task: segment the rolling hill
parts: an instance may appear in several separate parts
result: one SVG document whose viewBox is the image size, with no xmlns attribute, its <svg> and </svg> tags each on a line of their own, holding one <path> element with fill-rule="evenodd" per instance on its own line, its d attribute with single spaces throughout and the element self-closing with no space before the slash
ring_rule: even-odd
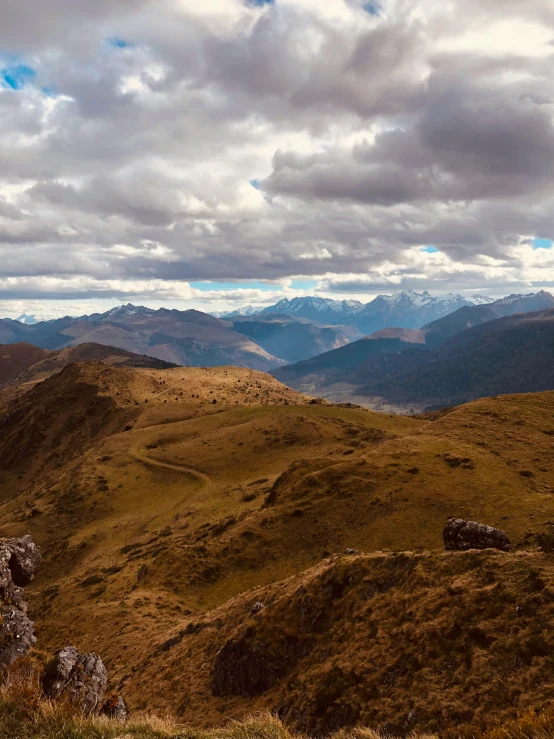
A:
<svg viewBox="0 0 554 739">
<path fill-rule="evenodd" d="M 7 384 L 13 380 L 24 371 L 46 359 L 50 356 L 50 353 L 30 344 L 21 343 L 10 345 L 0 345 L 0 387 Z"/>
<path fill-rule="evenodd" d="M 112 347 L 92 343 L 82 344 L 59 351 L 50 351 L 25 343 L 7 345 L 0 345 L 0 387 L 13 383 L 19 385 L 35 383 L 61 370 L 71 363 L 97 361 L 110 366 L 145 367 L 157 369 L 168 369 L 176 365 L 153 358 L 136 354 Z"/>
<path fill-rule="evenodd" d="M 183 723 L 205 726 L 265 710 L 276 711 L 292 727 L 319 735 L 353 724 L 387 727 L 388 732 L 439 731 L 447 725 L 471 734 L 536 702 L 552 705 L 551 632 L 554 622 L 550 591 L 554 578 L 551 556 L 537 547 L 554 548 L 554 469 L 549 461 L 553 428 L 554 392 L 478 400 L 430 420 L 387 415 L 315 401 L 286 388 L 268 375 L 235 367 L 155 369 L 111 366 L 95 363 L 73 364 L 34 387 L 0 412 L 0 519 L 5 537 L 30 532 L 43 550 L 43 564 L 28 592 L 41 650 L 50 651 L 68 643 L 100 653 L 109 667 L 113 688 L 123 693 L 133 709 L 173 713 Z M 502 526 L 512 540 L 513 553 L 442 553 L 442 527 L 450 515 Z"/>
</svg>

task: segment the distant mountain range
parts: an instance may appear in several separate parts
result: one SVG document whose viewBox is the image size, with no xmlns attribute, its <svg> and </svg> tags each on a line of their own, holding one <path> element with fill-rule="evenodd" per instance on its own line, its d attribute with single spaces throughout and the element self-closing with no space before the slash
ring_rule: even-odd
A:
<svg viewBox="0 0 554 739">
<path fill-rule="evenodd" d="M 9 344 L 24 340 L 50 351 L 89 342 L 112 346 L 178 364 L 194 366 L 236 365 L 267 371 L 339 348 L 367 334 L 391 325 L 417 329 L 429 321 L 448 314 L 463 306 L 488 303 L 491 299 L 481 296 L 473 296 L 473 303 L 458 294 L 436 297 L 427 293 L 404 292 L 391 296 L 380 296 L 366 305 L 356 300 L 337 301 L 315 297 L 284 299 L 275 305 L 258 310 L 249 306 L 219 317 L 193 310 L 183 311 L 163 309 L 158 310 L 130 304 L 118 306 L 104 313 L 37 322 L 33 316 L 23 314 L 19 320 L 0 319 L 0 343 Z"/>
<path fill-rule="evenodd" d="M 179 365 L 200 366 L 236 365 L 269 372 L 291 364 L 278 377 L 294 387 L 307 375 L 319 377 L 314 387 L 302 385 L 304 391 L 318 392 L 319 385 L 339 381 L 332 373 L 340 369 L 342 381 L 366 387 L 373 376 L 360 371 L 359 365 L 365 358 L 411 350 L 428 352 L 468 328 L 503 316 L 544 309 L 553 305 L 554 299 L 546 292 L 526 296 L 514 295 L 495 301 L 480 295 L 473 296 L 474 304 L 458 294 L 436 297 L 427 293 L 403 292 L 392 296 L 380 296 L 366 305 L 355 301 L 334 301 L 315 297 L 286 299 L 255 314 L 230 316 L 221 318 L 194 310 L 183 311 L 151 308 L 129 304 L 115 307 L 104 313 L 32 323 L 32 316 L 24 316 L 25 322 L 8 319 L 0 320 L 0 344 L 29 343 L 46 350 L 57 350 L 92 343 L 112 347 Z M 359 341 L 370 326 L 371 342 Z"/>
<path fill-rule="evenodd" d="M 248 367 L 265 371 L 283 365 L 286 361 L 272 355 L 253 341 L 233 330 L 231 325 L 212 316 L 195 310 L 183 311 L 163 309 L 157 310 L 129 304 L 115 308 L 105 313 L 75 318 L 69 317 L 28 325 L 8 319 L 0 320 L 0 343 L 9 344 L 24 341 L 49 350 L 55 350 L 87 343 L 101 344 L 152 357 L 178 365 L 203 366 L 234 365 Z"/>
<path fill-rule="evenodd" d="M 554 296 L 542 291 L 534 295 L 523 296 L 513 295 L 487 305 L 467 306 L 416 331 L 393 329 L 382 331 L 338 349 L 275 371 L 276 378 L 296 389 L 334 399 L 344 399 L 344 386 L 348 386 L 352 395 L 407 408 L 412 406 L 430 408 L 457 404 L 488 395 L 554 389 Z"/>
<path fill-rule="evenodd" d="M 69 317 L 30 324 L 8 319 L 0 320 L 0 344 L 29 343 L 47 350 L 57 350 L 86 343 L 102 344 L 179 365 L 200 366 L 234 365 L 265 371 L 339 347 L 360 336 L 353 327 L 325 327 L 289 317 L 270 316 L 258 317 L 250 324 L 245 319 L 223 320 L 195 310 L 182 311 L 164 309 L 156 310 L 130 304 L 116 307 L 104 313 L 75 318 Z"/>
<path fill-rule="evenodd" d="M 39 320 L 35 315 L 31 315 L 23 314 L 18 317 L 15 320 L 21 323 L 28 325 L 33 325 L 39 322 Z"/>
<path fill-rule="evenodd" d="M 486 305 L 495 302 L 492 298 L 481 295 L 474 295 L 468 298 L 458 294 L 450 294 L 443 296 L 434 296 L 427 292 L 404 291 L 393 295 L 381 295 L 366 304 L 353 300 L 339 301 L 316 297 L 286 298 L 271 306 L 257 309 L 251 306 L 247 306 L 235 311 L 217 314 L 222 318 L 230 319 L 241 316 L 252 316 L 285 315 L 327 325 L 343 325 L 355 327 L 361 334 L 369 334 L 390 326 L 396 326 L 404 328 L 420 328 L 425 324 L 449 314 L 465 306 Z"/>
</svg>

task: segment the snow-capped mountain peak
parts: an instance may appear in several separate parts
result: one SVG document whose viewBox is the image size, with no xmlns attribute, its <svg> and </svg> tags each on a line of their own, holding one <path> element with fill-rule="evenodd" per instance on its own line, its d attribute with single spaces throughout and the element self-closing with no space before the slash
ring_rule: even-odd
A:
<svg viewBox="0 0 554 739">
<path fill-rule="evenodd" d="M 240 308 L 231 311 L 227 311 L 213 312 L 211 315 L 218 318 L 229 318 L 243 316 L 251 316 L 258 315 L 263 309 L 263 307 L 256 307 L 251 305 L 247 305 Z"/>
<path fill-rule="evenodd" d="M 102 320 L 134 316 L 141 317 L 146 317 L 154 315 L 157 311 L 143 306 L 136 306 L 130 303 L 126 305 L 116 306 L 100 316 Z"/>
<path fill-rule="evenodd" d="M 18 317 L 15 320 L 20 323 L 27 325 L 34 325 L 39 323 L 39 319 L 34 315 L 23 314 Z"/>
<path fill-rule="evenodd" d="M 495 302 L 495 299 L 485 295 L 479 294 L 475 294 L 470 297 L 471 302 L 476 305 L 487 305 Z"/>
</svg>

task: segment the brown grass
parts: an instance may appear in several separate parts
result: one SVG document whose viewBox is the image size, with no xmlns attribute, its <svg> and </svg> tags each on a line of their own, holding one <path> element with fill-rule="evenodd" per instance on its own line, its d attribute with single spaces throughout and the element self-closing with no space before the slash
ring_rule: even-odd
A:
<svg viewBox="0 0 554 739">
<path fill-rule="evenodd" d="M 432 422 L 314 404 L 261 374 L 239 369 L 151 371 L 89 366 L 65 372 L 27 394 L 18 406 L 1 416 L 0 452 L 2 479 L 0 518 L 4 536 L 31 532 L 44 551 L 43 565 L 28 594 L 41 648 L 50 651 L 72 642 L 82 650 L 99 652 L 107 663 L 113 683 L 137 710 L 169 711 L 196 725 L 208 725 L 281 706 L 284 687 L 293 705 L 302 706 L 318 684 L 346 702 L 351 678 L 336 680 L 333 659 L 343 671 L 341 645 L 355 664 L 357 643 L 365 660 L 354 672 L 390 668 L 389 683 L 396 673 L 389 661 L 396 645 L 405 644 L 436 676 L 414 692 L 412 686 L 375 700 L 371 681 L 352 700 L 378 711 L 359 718 L 362 723 L 404 733 L 411 695 L 419 706 L 417 728 L 471 724 L 474 731 L 486 729 L 472 707 L 467 720 L 462 697 L 449 698 L 441 687 L 450 670 L 467 670 L 456 677 L 461 691 L 472 688 L 477 702 L 483 685 L 496 692 L 488 704 L 491 719 L 511 719 L 533 702 L 531 694 L 550 690 L 549 655 L 528 622 L 510 620 L 521 599 L 550 623 L 547 595 L 553 589 L 550 560 L 533 552 L 554 547 L 554 471 L 551 463 L 554 393 L 482 400 L 454 410 Z M 217 648 L 247 621 L 251 604 L 288 590 L 289 577 L 310 581 L 332 554 L 352 548 L 365 552 L 390 551 L 376 566 L 377 573 L 398 560 L 391 551 L 440 551 L 443 524 L 451 514 L 503 527 L 522 554 L 497 561 L 512 598 L 490 629 L 507 637 L 506 647 L 516 661 L 515 644 L 523 635 L 530 640 L 531 662 L 514 672 L 511 692 L 493 680 L 492 655 L 472 645 L 472 670 L 453 662 L 450 667 L 428 647 L 435 643 L 448 654 L 456 634 L 456 618 L 462 625 L 479 601 L 500 597 L 494 581 L 475 584 L 476 572 L 494 577 L 494 567 L 449 574 L 439 555 L 426 555 L 427 573 L 414 610 L 436 625 L 438 637 L 419 624 L 415 644 L 407 639 L 412 591 L 383 586 L 382 618 L 366 613 L 367 597 L 361 589 L 336 624 L 336 638 L 327 657 L 302 668 L 312 681 L 307 687 L 292 669 L 275 688 L 260 696 L 213 698 L 210 687 Z M 539 562 L 528 584 L 519 574 L 536 556 Z M 533 594 L 526 589 L 542 579 L 547 585 Z M 485 630 L 475 614 L 474 636 Z M 321 726 L 310 723 L 304 730 L 317 735 Z M 418 686 L 424 672 L 410 669 Z M 367 616 L 366 632 L 358 622 L 361 613 Z"/>
<path fill-rule="evenodd" d="M 0 688 L 0 739 L 308 739 L 305 735 L 293 732 L 271 713 L 260 714 L 249 717 L 242 721 L 229 721 L 222 727 L 215 729 L 200 729 L 181 725 L 173 719 L 144 715 L 132 716 L 125 724 L 102 717 L 83 718 L 70 703 L 48 701 L 41 695 L 39 675 L 36 665 L 30 660 L 24 660 L 11 668 Z M 457 736 L 461 739 L 552 739 L 554 735 L 554 713 L 530 708 L 514 719 L 485 732 L 448 732 L 450 736 Z M 328 739 L 391 739 L 386 734 L 362 726 L 336 731 Z M 406 739 L 439 739 L 440 734 L 412 732 L 405 735 Z"/>
<path fill-rule="evenodd" d="M 174 719 L 145 715 L 131 716 L 127 722 L 123 723 L 103 717 L 83 717 L 70 702 L 45 700 L 40 687 L 40 673 L 36 664 L 29 658 L 13 665 L 0 688 L 0 739 L 307 739 L 301 735 L 291 732 L 273 714 L 261 714 L 250 717 L 240 722 L 230 721 L 223 727 L 216 729 L 197 729 L 178 724 Z M 329 739 L 385 739 L 382 735 L 369 729 L 358 728 L 348 731 L 342 730 Z M 435 739 L 421 734 L 417 739 Z"/>
</svg>

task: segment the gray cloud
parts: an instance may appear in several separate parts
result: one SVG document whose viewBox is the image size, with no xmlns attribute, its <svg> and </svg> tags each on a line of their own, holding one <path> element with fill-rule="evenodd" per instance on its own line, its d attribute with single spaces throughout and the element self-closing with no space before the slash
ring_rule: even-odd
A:
<svg viewBox="0 0 554 739">
<path fill-rule="evenodd" d="M 324 292 L 361 292 L 393 285 L 446 289 L 449 282 L 470 289 L 504 286 L 554 284 L 554 265 L 544 255 L 529 254 L 532 237 L 552 238 L 554 155 L 553 9 L 543 0 L 494 2 L 490 0 L 424 1 L 416 8 L 406 0 L 386 0 L 379 16 L 369 15 L 356 0 L 315 3 L 310 0 L 275 0 L 273 7 L 255 8 L 236 0 L 159 0 L 102 0 L 96 2 L 53 0 L 48 13 L 38 12 L 37 0 L 22 0 L 5 11 L 0 30 L 0 67 L 24 63 L 36 70 L 36 81 L 20 90 L 0 89 L 0 289 L 3 295 L 95 296 L 126 295 L 125 281 L 156 284 L 202 280 L 280 280 L 296 276 L 314 276 Z M 440 267 L 412 261 L 425 244 L 434 244 L 449 261 Z M 60 290 L 39 277 L 73 280 Z M 529 44 L 518 42 L 521 23 L 529 35 Z M 368 276 L 366 280 L 349 280 L 351 274 Z M 119 48 L 107 39 L 122 38 Z"/>
</svg>

